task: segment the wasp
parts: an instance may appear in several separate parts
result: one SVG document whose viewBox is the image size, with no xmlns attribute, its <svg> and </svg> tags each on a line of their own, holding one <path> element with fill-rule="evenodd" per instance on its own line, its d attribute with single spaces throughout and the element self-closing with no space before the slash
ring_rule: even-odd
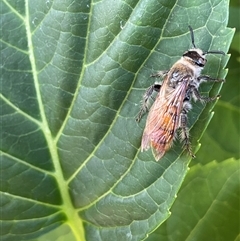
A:
<svg viewBox="0 0 240 241">
<path fill-rule="evenodd" d="M 191 100 L 200 101 L 203 103 L 213 101 L 220 97 L 219 95 L 212 97 L 202 96 L 199 90 L 200 83 L 209 81 L 214 82 L 222 82 L 225 80 L 213 78 L 207 75 L 201 75 L 201 71 L 202 71 L 207 62 L 206 57 L 207 54 L 220 54 L 225 55 L 225 53 L 221 51 L 209 51 L 205 52 L 195 46 L 194 35 L 192 27 L 188 25 L 189 29 L 193 48 L 186 51 L 178 61 L 174 63 L 170 69 L 165 71 L 160 71 L 150 76 L 161 78 L 163 82 L 156 83 L 148 88 L 143 97 L 141 108 L 135 120 L 139 122 L 144 114 L 149 110 L 145 128 L 142 136 L 141 147 L 141 151 L 148 150 L 150 146 L 157 162 L 170 148 L 174 140 L 178 138 L 183 142 L 183 149 L 187 151 L 193 159 L 195 156 L 192 151 L 187 124 L 188 120 L 188 112 L 192 109 Z M 158 93 L 149 111 L 150 100 L 156 90 Z"/>
</svg>

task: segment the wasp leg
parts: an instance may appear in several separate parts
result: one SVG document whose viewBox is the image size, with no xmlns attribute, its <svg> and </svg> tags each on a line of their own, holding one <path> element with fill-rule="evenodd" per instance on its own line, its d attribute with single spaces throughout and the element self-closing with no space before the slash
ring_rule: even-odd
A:
<svg viewBox="0 0 240 241">
<path fill-rule="evenodd" d="M 159 71 L 156 73 L 151 75 L 150 77 L 163 77 L 161 78 L 165 77 L 165 75 L 170 71 L 168 70 L 164 70 L 166 71 Z"/>
<path fill-rule="evenodd" d="M 179 126 L 180 129 L 181 127 L 181 138 L 183 142 L 183 148 L 188 151 L 189 155 L 193 158 L 195 158 L 195 156 L 192 151 L 191 146 L 191 144 L 189 136 L 189 131 L 187 127 L 187 119 L 188 121 L 187 113 L 190 108 L 190 104 L 188 103 L 186 103 L 186 107 L 184 108 L 183 109 L 180 115 Z"/>
<path fill-rule="evenodd" d="M 204 75 L 200 76 L 196 79 L 200 82 L 204 81 L 219 82 L 225 82 L 225 80 L 223 79 L 219 79 L 213 78 L 207 75 Z"/>
<path fill-rule="evenodd" d="M 152 96 L 154 91 L 159 92 L 161 87 L 161 84 L 158 83 L 158 84 L 151 85 L 146 91 L 144 95 L 143 96 L 142 105 L 140 110 L 136 118 L 136 121 L 139 122 L 144 114 L 149 110 L 150 106 L 149 99 L 152 99 L 153 101 L 153 97 Z"/>
<path fill-rule="evenodd" d="M 198 89 L 194 86 L 191 87 L 192 90 L 191 90 L 193 98 L 195 99 L 193 100 L 198 100 L 204 103 L 204 102 L 208 102 L 213 101 L 221 97 L 219 96 L 221 95 L 213 96 L 214 97 L 201 96 L 200 91 L 199 93 Z"/>
<path fill-rule="evenodd" d="M 154 102 L 153 96 L 152 96 L 154 91 L 159 92 L 161 87 L 162 83 L 155 83 L 155 84 L 149 87 L 143 96 L 142 105 L 140 110 L 136 118 L 136 121 L 139 122 L 144 114 L 149 110 L 150 106 L 149 99 L 152 99 Z M 156 73 L 151 75 L 150 77 L 159 77 L 164 78 L 167 74 L 169 71 L 170 70 L 167 70 L 163 71 L 159 71 Z"/>
</svg>

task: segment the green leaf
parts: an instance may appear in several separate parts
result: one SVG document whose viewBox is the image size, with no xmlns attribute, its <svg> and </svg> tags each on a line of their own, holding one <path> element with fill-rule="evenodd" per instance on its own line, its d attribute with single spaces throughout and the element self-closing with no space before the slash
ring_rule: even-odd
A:
<svg viewBox="0 0 240 241">
<path fill-rule="evenodd" d="M 59 233 L 69 235 L 74 240 L 143 240 L 169 216 L 169 211 L 188 169 L 189 158 L 181 149 L 181 144 L 177 143 L 160 162 L 155 162 L 151 151 L 140 153 L 139 146 L 145 119 L 139 125 L 134 121 L 139 108 L 139 103 L 145 90 L 155 80 L 148 77 L 157 70 L 167 70 L 187 49 L 192 48 L 188 25 L 193 27 L 197 46 L 204 50 L 221 50 L 227 53 L 234 30 L 226 28 L 228 16 L 228 1 L 166 1 L 128 0 L 124 2 L 118 0 L 86 1 L 24 1 L 4 0 L 0 2 L 1 18 L 1 99 L 1 187 L 1 216 L 2 240 L 34 239 L 58 227 L 65 227 Z M 196 103 L 189 117 L 193 146 L 198 148 L 197 142 L 211 118 L 212 102 L 206 106 Z M 224 78 L 226 74 L 225 67 L 228 57 L 210 55 L 204 72 L 214 77 Z M 217 95 L 222 84 L 207 84 L 200 89 L 203 94 Z"/>
<path fill-rule="evenodd" d="M 180 190 L 177 198 L 171 210 L 172 214 L 168 220 L 147 239 L 148 241 L 159 240 L 167 241 L 168 240 L 212 240 L 239 240 L 239 188 L 239 174 L 235 174 L 239 172 L 240 163 L 239 161 L 240 155 L 239 148 L 240 144 L 239 140 L 240 132 L 240 112 L 239 105 L 240 95 L 239 91 L 240 87 L 238 79 L 240 74 L 239 63 L 240 45 L 236 40 L 239 33 L 239 27 L 230 48 L 231 58 L 228 64 L 229 71 L 221 93 L 221 97 L 214 109 L 215 114 L 209 126 L 201 139 L 203 144 L 195 159 L 191 163 L 192 167 L 188 173 Z M 239 12 L 240 8 L 237 11 L 230 9 L 230 26 L 236 26 L 238 17 L 234 12 Z M 224 198 L 223 207 L 219 205 L 219 197 Z M 198 213 L 203 213 L 202 217 L 196 217 Z M 204 164 L 209 164 L 204 166 L 199 165 L 199 163 Z M 220 190 L 217 196 L 216 190 Z M 207 210 L 206 215 L 203 210 Z M 235 157 L 237 161 L 231 157 Z"/>
<path fill-rule="evenodd" d="M 213 118 L 206 132 L 205 132 L 201 141 L 203 143 L 202 147 L 197 156 L 196 160 L 191 164 L 200 162 L 205 164 L 213 160 L 217 160 L 218 162 L 223 161 L 227 158 L 233 157 L 236 158 L 240 158 L 239 147 L 240 126 L 239 125 L 240 109 L 233 105 L 229 102 L 226 102 L 221 99 L 218 102 L 215 108 L 215 113 Z M 230 89 L 235 89 L 234 85 Z"/>
<path fill-rule="evenodd" d="M 240 84 L 239 79 L 240 71 L 239 67 L 240 61 L 240 47 L 238 39 L 240 35 L 240 30 L 239 26 L 236 30 L 229 52 L 231 53 L 231 57 L 228 66 L 229 72 L 227 76 L 221 92 L 221 98 L 217 103 L 214 109 L 215 114 L 209 126 L 203 136 L 201 140 L 203 144 L 198 154 L 196 159 L 194 159 L 191 165 L 201 162 L 203 165 L 214 160 L 220 162 L 230 158 L 240 159 L 240 153 L 239 149 L 240 145 L 239 135 L 240 136 L 240 104 Z M 229 24 L 233 27 L 239 25 L 238 20 L 237 22 L 240 11 L 240 5 L 238 2 L 238 8 L 230 7 L 230 15 Z M 231 5 L 234 5 L 234 2 L 231 2 Z"/>
<path fill-rule="evenodd" d="M 181 190 L 178 195 L 177 202 L 173 204 L 172 211 L 173 215 L 153 234 L 149 237 L 148 241 L 157 240 L 180 240 L 188 241 L 193 240 L 204 240 L 208 241 L 217 240 L 221 241 L 228 240 L 238 240 L 239 236 L 239 220 L 240 212 L 239 208 L 240 196 L 240 160 L 228 159 L 219 164 L 214 161 L 203 166 L 199 164 L 192 167 L 183 183 Z"/>
</svg>

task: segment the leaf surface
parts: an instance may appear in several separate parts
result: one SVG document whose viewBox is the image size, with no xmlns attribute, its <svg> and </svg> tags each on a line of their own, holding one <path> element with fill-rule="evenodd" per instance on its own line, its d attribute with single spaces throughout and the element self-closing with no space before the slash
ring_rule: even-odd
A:
<svg viewBox="0 0 240 241">
<path fill-rule="evenodd" d="M 227 52 L 234 32 L 227 28 L 228 1 L 149 1 L 145 0 L 109 1 L 24 1 L 3 0 L 0 4 L 1 16 L 1 116 L 1 170 L 2 240 L 17 240 L 37 237 L 63 224 L 67 224 L 76 240 L 143 240 L 169 216 L 169 209 L 188 169 L 189 157 L 183 154 L 179 143 L 158 163 L 154 161 L 151 151 L 140 153 L 139 146 L 145 119 L 138 125 L 134 120 L 139 108 L 139 103 L 146 88 L 155 81 L 148 76 L 156 71 L 168 69 L 191 45 L 188 24 L 194 28 L 196 46 L 205 50 L 215 49 Z M 193 146 L 197 148 L 197 141 L 211 118 L 212 103 L 205 107 L 197 102 L 189 117 L 189 124 L 193 138 Z M 209 56 L 205 72 L 214 77 L 223 78 L 227 72 L 223 70 L 229 57 L 213 56 Z M 210 84 L 201 88 L 203 94 L 216 95 L 219 91 L 222 84 Z"/>
<path fill-rule="evenodd" d="M 224 241 L 225 240 L 238 240 L 239 234 L 239 217 L 240 187 L 239 183 L 240 169 L 240 160 L 229 159 L 219 163 L 214 161 L 203 166 L 199 164 L 191 168 L 185 180 L 179 193 L 178 198 L 172 209 L 173 214 L 155 233 L 151 235 L 148 241 L 157 240 L 182 240 L 187 241 L 194 240 L 198 241 L 203 240 L 209 241 L 214 240 Z"/>
</svg>

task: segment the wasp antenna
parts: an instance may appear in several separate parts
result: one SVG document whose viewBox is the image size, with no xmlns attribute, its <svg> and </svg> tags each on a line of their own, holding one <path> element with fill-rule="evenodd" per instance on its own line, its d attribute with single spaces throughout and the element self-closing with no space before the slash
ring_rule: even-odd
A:
<svg viewBox="0 0 240 241">
<path fill-rule="evenodd" d="M 203 54 L 220 54 L 224 55 L 226 54 L 222 51 L 217 51 L 219 50 L 215 51 L 214 50 L 212 51 L 208 51 Z"/>
<path fill-rule="evenodd" d="M 191 38 L 193 47 L 196 48 L 194 39 L 194 35 L 192 27 L 190 25 L 187 27 L 189 27 Z"/>
</svg>

